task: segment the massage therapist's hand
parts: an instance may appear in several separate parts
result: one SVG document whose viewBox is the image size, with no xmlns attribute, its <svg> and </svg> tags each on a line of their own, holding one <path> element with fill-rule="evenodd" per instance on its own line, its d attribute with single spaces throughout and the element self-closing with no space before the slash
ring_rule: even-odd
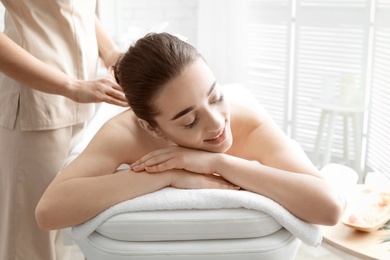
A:
<svg viewBox="0 0 390 260">
<path fill-rule="evenodd" d="M 71 87 L 71 93 L 69 97 L 76 102 L 83 103 L 93 103 L 104 102 L 124 107 L 128 106 L 126 99 L 121 87 L 117 84 L 113 78 L 109 76 L 102 78 L 88 81 L 76 80 L 73 83 Z"/>
<path fill-rule="evenodd" d="M 146 171 L 150 173 L 161 172 L 172 169 L 182 169 L 186 170 L 190 172 L 206 174 L 211 174 L 215 173 L 216 166 L 217 160 L 220 154 L 193 149 L 185 148 L 177 146 L 170 146 L 172 147 L 156 150 L 151 152 L 129 166 L 136 172 L 142 171 Z"/>
<path fill-rule="evenodd" d="M 184 189 L 226 189 L 239 190 L 241 187 L 236 186 L 219 176 L 213 174 L 209 175 L 199 174 L 187 172 L 188 171 L 175 170 L 172 174 L 171 184 L 170 186 L 175 188 Z"/>
</svg>

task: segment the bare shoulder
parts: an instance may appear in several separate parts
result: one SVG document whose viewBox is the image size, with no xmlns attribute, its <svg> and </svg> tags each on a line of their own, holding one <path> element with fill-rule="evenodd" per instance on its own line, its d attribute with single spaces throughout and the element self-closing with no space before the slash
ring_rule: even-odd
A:
<svg viewBox="0 0 390 260">
<path fill-rule="evenodd" d="M 110 119 L 105 123 L 103 125 L 92 139 L 85 152 L 97 156 L 102 156 L 112 158 L 117 164 L 128 163 L 137 157 L 139 142 L 137 142 L 137 135 L 140 131 L 134 114 L 131 110 L 127 110 Z"/>
<path fill-rule="evenodd" d="M 118 134 L 129 133 L 126 135 L 121 137 L 124 139 L 130 136 L 130 134 L 134 132 L 135 129 L 137 128 L 136 123 L 136 117 L 132 111 L 131 109 L 124 111 L 113 117 L 106 122 L 99 131 L 103 132 L 104 135 L 116 136 Z"/>
<path fill-rule="evenodd" d="M 304 172 L 318 176 L 318 171 L 311 162 L 303 150 L 298 144 L 288 137 L 276 123 L 265 109 L 260 109 L 256 111 L 240 106 L 233 105 L 231 113 L 232 118 L 233 146 L 234 146 L 233 155 L 250 160 L 255 160 L 265 165 L 276 168 L 286 170 L 297 172 Z"/>
<path fill-rule="evenodd" d="M 264 161 L 268 155 L 286 148 L 288 138 L 280 128 L 279 128 L 270 115 L 264 108 L 260 106 L 256 108 L 249 108 L 239 104 L 232 103 L 231 108 L 231 122 L 234 141 L 236 148 L 236 152 L 242 157 L 253 160 Z"/>
<path fill-rule="evenodd" d="M 235 102 L 231 102 L 231 112 L 230 112 L 233 135 L 237 134 L 237 136 L 241 139 L 246 136 L 250 134 L 254 131 L 259 129 L 259 128 L 268 126 L 274 123 L 270 115 L 260 104 L 256 107 L 249 107 L 239 103 Z"/>
</svg>

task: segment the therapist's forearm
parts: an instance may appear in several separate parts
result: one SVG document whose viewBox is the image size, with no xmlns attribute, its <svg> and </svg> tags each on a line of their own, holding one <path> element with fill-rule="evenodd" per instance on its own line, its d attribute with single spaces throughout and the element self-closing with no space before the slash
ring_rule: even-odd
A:
<svg viewBox="0 0 390 260">
<path fill-rule="evenodd" d="M 122 54 L 119 50 L 116 45 L 112 40 L 105 32 L 98 18 L 95 15 L 95 26 L 97 42 L 98 42 L 99 55 L 103 62 L 106 68 L 108 68 L 112 65 L 116 63 L 118 59 Z"/>
<path fill-rule="evenodd" d="M 28 86 L 32 88 L 46 93 L 62 95 L 73 99 L 75 80 L 59 70 L 53 68 L 39 60 L 23 49 L 2 33 L 0 33 L 0 71 L 17 82 Z"/>
</svg>

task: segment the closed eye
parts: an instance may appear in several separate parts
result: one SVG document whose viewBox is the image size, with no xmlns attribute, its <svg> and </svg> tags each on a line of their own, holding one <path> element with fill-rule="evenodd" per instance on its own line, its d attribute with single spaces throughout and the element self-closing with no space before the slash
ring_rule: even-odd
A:
<svg viewBox="0 0 390 260">
<path fill-rule="evenodd" d="M 199 118 L 197 117 L 195 117 L 194 121 L 191 123 L 187 125 L 185 125 L 185 129 L 186 128 L 190 129 L 196 126 L 199 120 Z"/>
<path fill-rule="evenodd" d="M 186 128 L 190 129 L 195 127 L 199 121 L 199 120 L 198 116 L 196 116 L 193 122 L 189 124 L 185 125 L 185 129 Z M 217 104 L 220 103 L 224 101 L 224 95 L 220 94 L 222 95 L 215 101 L 211 103 L 213 104 Z"/>
<path fill-rule="evenodd" d="M 224 95 L 221 94 L 221 95 L 217 100 L 212 102 L 211 104 L 217 104 L 223 102 L 224 98 Z"/>
<path fill-rule="evenodd" d="M 221 94 L 220 98 L 212 103 L 214 104 L 218 103 L 223 102 L 224 98 L 224 95 Z"/>
</svg>

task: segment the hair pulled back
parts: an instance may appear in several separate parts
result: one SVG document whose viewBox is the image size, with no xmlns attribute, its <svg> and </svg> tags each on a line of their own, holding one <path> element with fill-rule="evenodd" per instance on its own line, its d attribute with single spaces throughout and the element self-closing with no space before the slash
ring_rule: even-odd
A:
<svg viewBox="0 0 390 260">
<path fill-rule="evenodd" d="M 156 98 L 161 91 L 164 85 L 181 74 L 185 68 L 196 60 L 201 56 L 195 48 L 177 37 L 167 33 L 151 33 L 140 39 L 131 47 L 127 51 L 118 61 L 114 68 L 115 79 L 122 88 L 130 106 L 138 117 L 145 120 L 153 126 L 158 126 L 154 118 L 159 112 L 154 104 Z"/>
</svg>

